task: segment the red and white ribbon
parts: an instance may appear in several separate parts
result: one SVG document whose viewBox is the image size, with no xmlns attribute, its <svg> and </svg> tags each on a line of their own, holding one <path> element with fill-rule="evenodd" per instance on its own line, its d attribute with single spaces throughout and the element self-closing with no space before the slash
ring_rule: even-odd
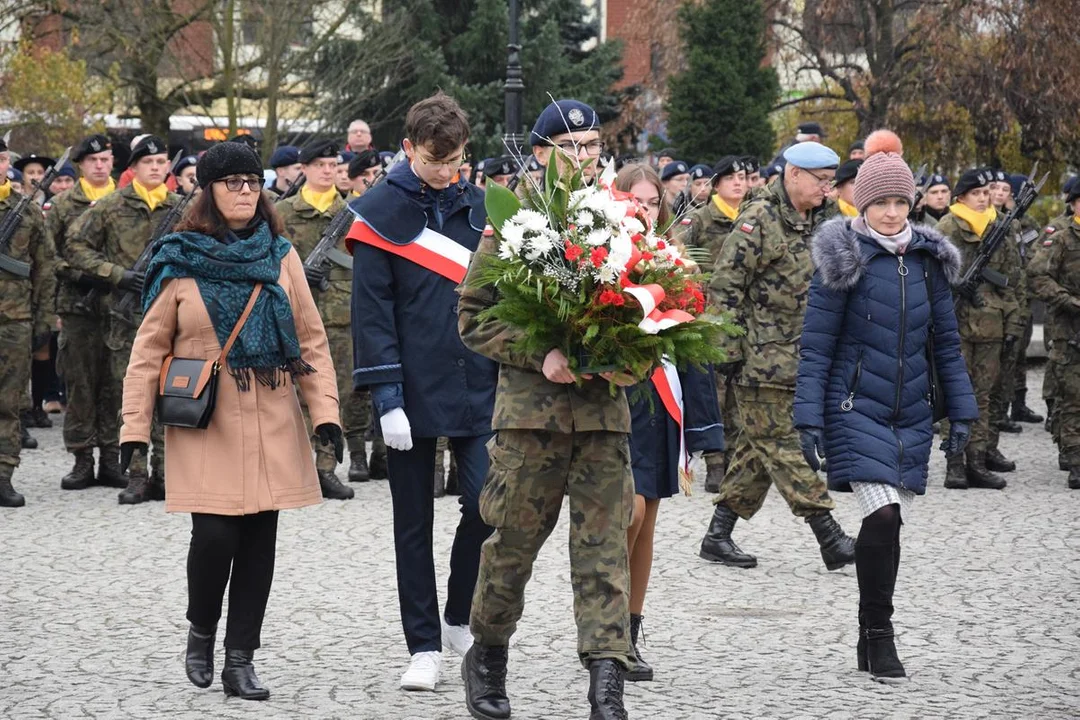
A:
<svg viewBox="0 0 1080 720">
<path fill-rule="evenodd" d="M 652 373 L 651 380 L 667 412 L 677 425 L 679 430 L 679 447 L 678 472 L 680 489 L 687 495 L 691 495 L 692 476 L 690 470 L 690 457 L 686 447 L 684 421 L 684 405 L 683 392 L 676 367 L 665 359 L 659 367 Z"/>
<path fill-rule="evenodd" d="M 639 329 L 648 334 L 656 334 L 660 331 L 682 323 L 694 321 L 694 316 L 687 312 L 677 309 L 672 309 L 661 312 L 656 308 L 662 303 L 666 296 L 662 287 L 657 284 L 638 285 L 629 280 L 629 274 L 642 259 L 642 252 L 635 247 L 631 251 L 631 256 L 626 266 L 626 270 L 620 275 L 619 282 L 623 292 L 631 295 L 639 302 L 643 311 L 643 319 L 639 324 Z"/>
<path fill-rule="evenodd" d="M 406 245 L 400 245 L 387 241 L 361 219 L 357 219 L 352 225 L 346 238 L 346 246 L 351 251 L 353 242 L 361 242 L 409 260 L 456 283 L 460 283 L 466 275 L 472 252 L 452 239 L 426 226 L 416 240 Z"/>
</svg>

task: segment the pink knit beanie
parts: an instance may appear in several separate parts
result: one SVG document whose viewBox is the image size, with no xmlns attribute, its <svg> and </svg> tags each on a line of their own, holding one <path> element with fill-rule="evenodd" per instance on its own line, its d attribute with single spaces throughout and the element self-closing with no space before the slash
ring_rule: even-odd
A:
<svg viewBox="0 0 1080 720">
<path fill-rule="evenodd" d="M 873 202 L 886 197 L 905 197 L 911 205 L 914 201 L 915 184 L 912 172 L 902 158 L 903 148 L 899 137 L 893 132 L 886 130 L 879 130 L 872 133 L 865 142 L 866 157 L 855 179 L 853 197 L 856 208 L 860 214 Z"/>
</svg>

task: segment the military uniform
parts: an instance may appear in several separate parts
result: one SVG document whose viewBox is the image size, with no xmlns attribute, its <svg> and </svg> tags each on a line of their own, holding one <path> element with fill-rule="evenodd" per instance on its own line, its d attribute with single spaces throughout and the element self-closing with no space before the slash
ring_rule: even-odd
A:
<svg viewBox="0 0 1080 720">
<path fill-rule="evenodd" d="M 1011 417 L 1012 421 L 1039 423 L 1043 420 L 1026 406 L 1027 384 L 1027 370 L 1026 350 L 1030 343 L 1033 333 L 1033 321 L 1032 302 L 1037 298 L 1028 279 L 1027 267 L 1035 251 L 1036 247 L 1034 243 L 1041 233 L 1042 229 L 1032 217 L 1026 215 L 1020 220 L 1021 229 L 1018 245 L 1021 262 L 1021 283 L 1017 290 L 1021 306 L 1021 320 L 1026 330 L 1017 348 L 1013 379 L 1012 406 Z"/>
<path fill-rule="evenodd" d="M 1017 334 L 1006 331 L 1003 340 L 1000 372 L 990 396 L 990 422 L 988 428 L 988 453 L 993 454 L 996 461 L 1001 460 L 1002 469 L 1014 464 L 1004 459 L 998 448 L 1001 429 L 1009 421 L 1008 409 L 1013 397 L 1016 367 L 1024 336 L 1027 330 L 1027 321 L 1030 315 L 1026 297 L 1025 276 L 1019 244 L 1021 226 L 1019 221 L 1013 221 L 1001 251 L 1008 267 L 1007 278 L 1013 296 L 1011 308 L 1015 315 L 1013 327 Z"/>
<path fill-rule="evenodd" d="M 55 286 L 51 263 L 56 253 L 45 231 L 40 208 L 32 203 L 26 207 L 19 227 L 10 241 L 7 251 L 9 257 L 30 264 L 30 278 L 23 278 L 0 270 L 0 388 L 0 506 L 22 506 L 25 500 L 11 487 L 11 478 L 20 461 L 23 433 L 20 423 L 20 412 L 25 409 L 28 385 L 30 381 L 32 346 L 35 338 L 45 337 L 55 325 L 53 302 Z M 12 191 L 0 203 L 0 221 L 4 220 L 19 202 L 20 196 Z"/>
</svg>

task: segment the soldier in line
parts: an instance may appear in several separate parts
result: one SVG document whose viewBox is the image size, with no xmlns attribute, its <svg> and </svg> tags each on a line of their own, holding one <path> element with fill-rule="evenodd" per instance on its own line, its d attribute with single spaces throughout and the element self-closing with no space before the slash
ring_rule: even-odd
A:
<svg viewBox="0 0 1080 720">
<path fill-rule="evenodd" d="M 338 162 L 335 179 L 335 185 L 341 197 L 347 199 L 352 189 L 352 181 L 348 173 L 350 163 L 355 158 L 357 154 L 349 151 L 341 151 L 338 156 Z"/>
<path fill-rule="evenodd" d="M 979 408 L 979 418 L 971 427 L 971 438 L 963 459 L 958 456 L 948 459 L 945 487 L 955 489 L 978 488 L 1003 489 L 1007 482 L 995 473 L 1007 466 L 996 461 L 1005 459 L 987 453 L 996 434 L 991 428 L 990 402 L 995 385 L 999 382 L 1002 359 L 1006 345 L 1011 353 L 1012 345 L 1024 334 L 1014 288 L 1011 280 L 1008 288 L 997 288 L 983 281 L 977 288 L 978 306 L 962 296 L 957 297 L 956 313 L 965 357 Z M 998 216 L 990 203 L 989 185 L 993 178 L 991 170 L 977 167 L 962 174 L 954 189 L 955 200 L 948 214 L 937 225 L 938 231 L 947 236 L 962 253 L 965 272 L 979 251 L 984 235 Z M 995 253 L 988 267 L 1009 277 L 1020 264 L 1012 257 L 1017 251 L 1015 242 L 1005 242 Z"/>
<path fill-rule="evenodd" d="M 13 163 L 13 168 L 23 174 L 23 193 L 29 193 L 44 176 L 48 168 L 55 163 L 54 159 L 46 156 L 30 153 Z M 39 206 L 43 205 L 46 199 L 46 191 L 37 189 L 34 193 L 34 200 Z"/>
<path fill-rule="evenodd" d="M 53 301 L 55 287 L 51 265 L 55 250 L 44 227 L 40 210 L 35 204 L 26 207 L 19 227 L 9 242 L 7 256 L 30 265 L 30 275 L 27 279 L 0 269 L 0 345 L 4 366 L 0 376 L 0 507 L 22 507 L 26 500 L 12 487 L 12 477 L 28 435 L 20 421 L 31 373 L 31 354 L 33 350 L 47 345 L 50 331 L 55 325 Z M 20 198 L 6 178 L 11 159 L 5 142 L 0 139 L 0 177 L 5 179 L 0 186 L 0 223 L 15 208 Z"/>
<path fill-rule="evenodd" d="M 746 174 L 746 179 L 748 191 L 762 186 L 766 183 L 766 179 L 762 177 L 760 164 L 757 158 L 751 155 L 746 155 L 741 158 Z"/>
<path fill-rule="evenodd" d="M 459 329 L 466 346 L 500 363 L 493 424 L 497 434 L 491 445 L 491 472 L 481 498 L 482 517 L 496 529 L 483 547 L 471 618 L 473 643 L 463 666 L 467 707 L 474 717 L 498 720 L 512 715 L 505 685 L 508 643 L 524 610 L 524 590 L 539 551 L 554 529 L 566 494 L 570 504 L 570 568 L 578 633 L 578 657 L 589 670 L 591 719 L 610 720 L 627 717 L 623 703 L 624 673 L 636 665 L 629 627 L 629 578 L 627 532 L 635 499 L 628 443 L 631 420 L 625 392 L 610 395 L 608 375 L 578 383 L 563 352 L 555 348 L 542 357 L 523 357 L 511 348 L 516 330 L 494 321 L 478 322 L 478 314 L 498 301 L 492 287 L 477 287 L 475 272 L 498 250 L 494 235 L 483 238 L 460 290 Z M 534 153 L 544 161 L 576 166 L 600 154 L 599 119 L 591 106 L 566 98 L 550 104 L 537 119 L 530 135 Z"/>
<path fill-rule="evenodd" d="M 195 191 L 198 186 L 196 176 L 196 169 L 198 157 L 194 155 L 189 155 L 182 158 L 178 163 L 175 169 L 175 173 L 178 193 L 185 195 L 189 194 Z"/>
<path fill-rule="evenodd" d="M 1035 246 L 1035 252 L 1028 268 L 1028 276 L 1033 290 L 1048 306 L 1048 318 L 1044 328 L 1050 335 L 1052 343 L 1046 375 L 1054 378 L 1053 436 L 1059 450 L 1059 468 L 1069 471 L 1068 484 L 1069 489 L 1080 489 L 1080 183 L 1073 183 L 1066 195 L 1067 212 L 1044 228 Z"/>
<path fill-rule="evenodd" d="M 665 199 L 670 205 L 682 193 L 689 184 L 690 180 L 690 166 L 685 162 L 680 160 L 676 160 L 665 165 L 660 171 L 660 176 L 665 189 Z"/>
<path fill-rule="evenodd" d="M 850 159 L 839 166 L 834 180 L 834 184 L 836 204 L 840 214 L 849 218 L 856 218 L 859 214 L 854 204 L 854 194 L 855 180 L 863 161 L 859 159 Z"/>
<path fill-rule="evenodd" d="M 1030 214 L 1025 214 L 1020 221 L 1020 234 L 1018 240 L 1018 247 L 1020 256 L 1022 281 L 1018 291 L 1021 302 L 1021 316 L 1025 329 L 1024 335 L 1017 344 L 1012 383 L 1012 397 L 1010 419 L 1016 423 L 1041 424 L 1044 420 L 1043 416 L 1039 415 L 1026 405 L 1027 387 L 1027 367 L 1026 350 L 1030 343 L 1033 333 L 1033 319 L 1031 303 L 1036 297 L 1028 279 L 1027 267 L 1034 253 L 1034 242 L 1039 236 L 1042 229 Z M 1011 174 L 1009 180 L 1011 192 L 1005 206 L 1011 210 L 1015 202 L 1015 198 L 1029 180 L 1025 175 Z"/>
<path fill-rule="evenodd" d="M 284 194 L 290 186 L 303 171 L 299 159 L 300 150 L 296 147 L 291 145 L 281 145 L 275 149 L 270 158 L 270 167 L 275 171 L 275 179 L 268 189 L 271 194 L 276 198 Z"/>
<path fill-rule="evenodd" d="M 698 164 L 690 167 L 690 184 L 675 198 L 671 214 L 676 218 L 685 218 L 708 202 L 712 192 L 712 182 L 713 172 L 712 168 L 704 164 Z"/>
<path fill-rule="evenodd" d="M 380 173 L 382 166 L 377 153 L 371 150 L 364 150 L 357 154 L 349 163 L 348 174 L 351 185 L 349 200 L 362 196 L 371 186 Z"/>
<path fill-rule="evenodd" d="M 916 208 L 915 217 L 916 221 L 934 227 L 947 214 L 952 194 L 950 183 L 944 175 L 935 174 L 931 176 L 920 207 Z"/>
<path fill-rule="evenodd" d="M 311 144 L 300 152 L 299 159 L 306 181 L 298 193 L 275 205 L 285 228 L 285 236 L 292 242 L 303 261 L 314 250 L 324 232 L 335 216 L 346 207 L 336 184 L 340 155 L 339 148 L 333 141 L 325 140 Z M 305 267 L 323 321 L 338 377 L 339 387 L 350 387 L 349 370 L 351 366 L 352 340 L 350 332 L 352 269 L 335 265 L 325 272 Z M 345 392 L 341 399 L 342 424 L 350 455 L 349 480 L 355 482 L 367 481 L 370 477 L 366 454 L 365 436 L 371 422 L 370 397 Z M 312 434 L 316 455 L 316 466 L 324 498 L 346 500 L 354 497 L 354 490 L 342 484 L 336 474 L 337 460 L 331 447 L 322 445 Z M 327 290 L 321 290 L 320 285 L 324 280 L 330 282 Z M 339 249 L 344 253 L 344 236 L 339 242 Z M 310 420 L 305 408 L 305 416 L 311 432 Z"/>
<path fill-rule="evenodd" d="M 716 369 L 732 382 L 740 424 L 710 525 L 698 553 L 704 559 L 738 567 L 756 567 L 756 558 L 741 551 L 730 536 L 737 518 L 750 519 L 759 510 L 771 485 L 775 485 L 796 516 L 805 518 L 817 538 L 825 565 L 830 571 L 854 562 L 854 540 L 846 535 L 830 513 L 836 507 L 821 477 L 806 464 L 792 419 L 801 330 L 813 269 L 809 248 L 809 239 L 821 221 L 821 207 L 840 160 L 834 151 L 816 142 L 799 142 L 783 152 L 787 165 L 782 178 L 745 206 L 720 252 L 710 284 L 710 303 L 734 316 L 748 330 L 744 337 L 727 339 L 723 346 L 729 361 Z"/>
<path fill-rule="evenodd" d="M 121 407 L 123 382 L 141 312 L 136 312 L 134 325 L 109 315 L 118 299 L 110 293 L 114 289 L 141 296 L 144 274 L 131 269 L 163 219 L 181 198 L 168 190 L 165 180 L 169 170 L 168 147 L 163 139 L 148 134 L 133 147 L 129 167 L 132 172 L 132 182 L 118 191 L 110 193 L 89 205 L 69 227 L 64 245 L 65 258 L 73 271 L 102 290 L 97 320 L 84 323 L 79 329 L 80 339 L 86 340 L 85 331 L 104 331 L 105 356 L 102 369 L 92 360 L 83 368 L 90 377 L 79 381 L 93 383 L 94 373 L 105 373 L 96 398 L 91 384 L 80 401 L 97 401 L 102 405 L 81 412 L 76 447 L 76 467 L 61 485 L 66 489 L 82 489 L 94 482 L 87 469 L 90 463 L 90 442 L 96 442 L 100 452 L 98 483 L 117 484 L 119 455 L 118 422 L 107 417 L 118 418 Z M 145 453 L 140 452 L 131 465 L 126 489 L 119 494 L 120 504 L 136 504 L 148 500 L 164 500 L 164 447 L 162 427 L 155 422 L 153 436 L 152 473 L 148 474 Z M 71 344 L 70 340 L 62 350 L 65 372 L 70 356 L 89 352 L 100 339 L 94 337 L 86 348 Z M 99 414 L 96 423 L 90 419 L 90 412 Z M 95 425 L 98 433 L 96 439 L 89 429 Z M 141 301 L 135 305 L 141 311 Z"/>
</svg>

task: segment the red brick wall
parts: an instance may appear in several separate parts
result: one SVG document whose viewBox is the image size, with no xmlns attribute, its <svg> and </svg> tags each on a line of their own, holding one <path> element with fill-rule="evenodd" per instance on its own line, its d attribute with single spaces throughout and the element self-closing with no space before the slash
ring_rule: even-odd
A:
<svg viewBox="0 0 1080 720">
<path fill-rule="evenodd" d="M 618 86 L 626 86 L 641 83 L 646 79 L 650 71 L 650 49 L 631 45 L 627 40 L 631 34 L 628 22 L 636 13 L 639 18 L 642 14 L 638 8 L 650 4 L 641 0 L 606 0 L 606 36 L 608 40 L 624 40 L 623 65 L 624 75 Z"/>
</svg>

